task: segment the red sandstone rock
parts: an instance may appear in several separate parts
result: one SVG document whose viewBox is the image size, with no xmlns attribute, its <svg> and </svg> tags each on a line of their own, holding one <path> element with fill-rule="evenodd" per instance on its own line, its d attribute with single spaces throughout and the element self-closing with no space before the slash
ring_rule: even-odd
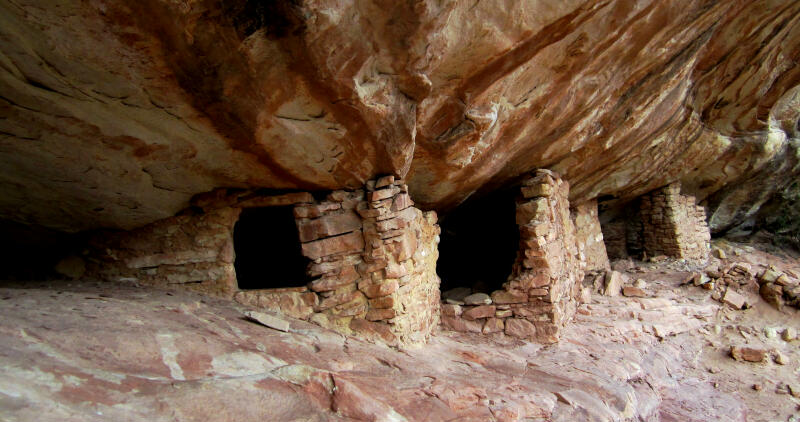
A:
<svg viewBox="0 0 800 422">
<path fill-rule="evenodd" d="M 524 319 L 516 318 L 509 318 L 505 320 L 505 333 L 508 335 L 519 338 L 528 339 L 532 339 L 536 337 L 536 328 L 534 324 Z"/>
<path fill-rule="evenodd" d="M 622 294 L 627 297 L 647 297 L 647 295 L 645 291 L 640 288 L 632 286 L 625 286 L 622 290 Z"/>
<path fill-rule="evenodd" d="M 757 362 L 762 362 L 766 360 L 768 354 L 766 350 L 748 347 L 731 346 L 731 355 L 734 359 L 738 361 Z"/>
<path fill-rule="evenodd" d="M 370 299 L 389 295 L 393 293 L 398 289 L 399 285 L 397 280 L 390 280 L 381 283 L 363 282 L 363 281 L 358 283 L 358 288 Z"/>
<path fill-rule="evenodd" d="M 335 236 L 340 234 L 352 232 L 361 228 L 362 224 L 361 219 L 355 212 L 350 211 L 338 214 L 328 214 L 315 219 L 302 219 L 297 221 L 298 234 L 301 242 L 307 242 L 325 237 Z"/>
<path fill-rule="evenodd" d="M 725 293 L 725 294 L 722 298 L 722 302 L 727 304 L 736 309 L 742 309 L 746 302 L 746 298 L 733 290 L 729 286 Z"/>
<path fill-rule="evenodd" d="M 481 318 L 494 317 L 496 308 L 492 305 L 480 305 L 482 306 L 469 307 L 465 307 L 462 313 L 461 317 L 467 320 L 475 320 Z"/>
<path fill-rule="evenodd" d="M 358 280 L 360 276 L 352 265 L 342 267 L 337 275 L 325 277 L 312 281 L 309 285 L 310 289 L 317 292 L 330 291 L 352 283 Z"/>
<path fill-rule="evenodd" d="M 396 314 L 394 309 L 390 309 L 386 308 L 387 309 L 371 309 L 367 311 L 365 318 L 370 321 L 375 321 L 386 320 L 394 318 Z"/>
<path fill-rule="evenodd" d="M 491 298 L 493 303 L 498 304 L 524 303 L 528 301 L 528 296 L 525 292 L 515 291 L 498 290 L 491 293 Z"/>
<path fill-rule="evenodd" d="M 487 318 L 484 324 L 483 328 L 482 333 L 487 334 L 502 332 L 504 331 L 504 323 L 503 319 L 495 318 Z"/>
<path fill-rule="evenodd" d="M 335 236 L 302 244 L 302 250 L 304 255 L 311 259 L 317 259 L 325 256 L 349 252 L 357 252 L 363 250 L 364 246 L 364 240 L 360 230 L 351 233 Z"/>
</svg>

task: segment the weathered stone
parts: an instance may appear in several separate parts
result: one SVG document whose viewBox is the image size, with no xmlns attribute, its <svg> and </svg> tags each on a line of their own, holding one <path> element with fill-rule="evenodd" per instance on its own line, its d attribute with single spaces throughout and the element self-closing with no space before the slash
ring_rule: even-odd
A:
<svg viewBox="0 0 800 422">
<path fill-rule="evenodd" d="M 368 304 L 369 302 L 369 307 L 375 309 L 380 309 L 391 308 L 395 305 L 395 300 L 393 296 L 384 296 L 376 298 L 372 299 L 369 299 Z"/>
<path fill-rule="evenodd" d="M 400 189 L 395 187 L 387 187 L 382 189 L 378 189 L 372 192 L 369 192 L 368 195 L 369 201 L 379 201 L 390 198 L 394 196 L 400 192 Z"/>
<path fill-rule="evenodd" d="M 762 362 L 766 360 L 768 354 L 766 350 L 748 347 L 731 346 L 731 355 L 734 359 L 738 361 L 757 362 Z"/>
<path fill-rule="evenodd" d="M 290 323 L 285 320 L 262 312 L 252 311 L 247 311 L 244 313 L 248 320 L 249 319 L 270 328 L 285 332 L 289 332 L 290 327 Z"/>
<path fill-rule="evenodd" d="M 372 321 L 386 320 L 394 318 L 396 314 L 394 309 L 386 308 L 382 309 L 371 309 L 367 311 L 366 318 L 367 320 Z"/>
<path fill-rule="evenodd" d="M 394 344 L 396 341 L 396 337 L 389 326 L 383 323 L 368 321 L 364 319 L 355 318 L 350 321 L 349 328 L 363 337 L 371 339 L 380 340 L 388 344 Z"/>
<path fill-rule="evenodd" d="M 647 295 L 644 290 L 640 288 L 631 286 L 625 286 L 622 290 L 622 294 L 627 297 L 647 297 Z"/>
<path fill-rule="evenodd" d="M 393 263 L 389 263 L 385 268 L 385 272 L 386 278 L 399 278 L 406 275 L 407 271 L 404 265 L 400 264 Z"/>
<path fill-rule="evenodd" d="M 340 214 L 331 214 L 325 215 L 316 219 L 302 219 L 297 221 L 298 232 L 301 242 L 307 242 L 318 239 L 351 232 L 360 229 L 362 224 L 361 219 L 355 212 L 348 211 Z"/>
<path fill-rule="evenodd" d="M 491 297 L 492 303 L 499 304 L 503 304 L 524 303 L 528 301 L 528 296 L 525 292 L 515 291 L 497 290 L 491 293 Z"/>
<path fill-rule="evenodd" d="M 356 282 L 360 277 L 352 265 L 342 267 L 337 275 L 320 278 L 309 283 L 309 287 L 311 290 L 319 292 L 335 290 L 343 286 Z"/>
<path fill-rule="evenodd" d="M 349 292 L 345 292 L 333 295 L 323 299 L 319 303 L 318 310 L 325 310 L 345 304 L 349 304 L 349 306 L 341 306 L 341 309 L 348 309 L 358 305 L 357 299 L 363 298 L 363 294 L 358 291 L 351 291 Z"/>
<path fill-rule="evenodd" d="M 377 284 L 370 282 L 359 282 L 358 287 L 367 297 L 371 299 L 389 295 L 393 293 L 398 289 L 399 285 L 397 280 L 390 280 Z"/>
<path fill-rule="evenodd" d="M 504 322 L 502 319 L 494 318 L 488 318 L 484 324 L 482 332 L 485 334 L 488 334 L 502 332 L 504 331 Z"/>
<path fill-rule="evenodd" d="M 793 341 L 797 339 L 797 333 L 794 327 L 787 327 L 782 333 L 782 339 L 787 342 L 789 342 Z"/>
<path fill-rule="evenodd" d="M 442 315 L 456 317 L 461 316 L 462 312 L 462 308 L 460 305 L 450 304 L 441 304 L 441 311 Z"/>
<path fill-rule="evenodd" d="M 302 244 L 302 251 L 305 256 L 313 260 L 326 256 L 350 252 L 361 252 L 364 248 L 364 240 L 360 231 L 350 233 L 318 240 Z"/>
<path fill-rule="evenodd" d="M 442 297 L 445 299 L 450 299 L 463 302 L 464 299 L 472 293 L 472 289 L 465 287 L 455 287 L 457 288 L 450 289 L 442 293 Z"/>
<path fill-rule="evenodd" d="M 536 337 L 536 328 L 534 324 L 524 319 L 516 318 L 509 318 L 504 321 L 505 325 L 504 330 L 506 334 L 515 337 L 525 339 L 532 339 Z"/>
<path fill-rule="evenodd" d="M 406 209 L 413 205 L 413 202 L 408 194 L 409 193 L 399 193 L 393 200 L 390 210 L 394 212 L 398 212 Z"/>
<path fill-rule="evenodd" d="M 495 317 L 498 318 L 505 318 L 510 317 L 513 315 L 513 311 L 510 309 L 497 309 L 495 313 Z"/>
<path fill-rule="evenodd" d="M 460 332 L 464 332 L 481 333 L 483 329 L 483 323 L 480 321 L 475 321 L 465 320 L 459 317 L 445 316 L 441 316 L 441 322 L 444 327 L 451 330 Z"/>
<path fill-rule="evenodd" d="M 517 205 L 516 218 L 516 223 L 521 226 L 531 223 L 533 221 L 542 220 L 546 218 L 549 203 L 546 198 L 539 198 L 534 200 L 533 200 Z"/>
<path fill-rule="evenodd" d="M 745 306 L 746 301 L 745 297 L 739 294 L 729 287 L 726 291 L 722 299 L 722 302 L 727 304 L 736 309 L 741 309 Z"/>
<path fill-rule="evenodd" d="M 524 186 L 520 189 L 524 198 L 547 197 L 551 196 L 553 193 L 553 186 L 549 184 L 544 183 L 541 183 L 530 186 Z"/>
<path fill-rule="evenodd" d="M 391 185 L 395 183 L 395 177 L 392 175 L 387 175 L 389 176 L 384 176 L 379 178 L 375 181 L 374 188 L 376 189 L 385 187 Z"/>
<path fill-rule="evenodd" d="M 463 302 L 467 305 L 488 305 L 492 303 L 490 296 L 484 293 L 474 293 L 464 297 Z"/>
<path fill-rule="evenodd" d="M 607 272 L 605 279 L 604 295 L 609 296 L 618 296 L 621 290 L 624 283 L 623 275 L 620 272 L 611 270 Z"/>
<path fill-rule="evenodd" d="M 481 318 L 494 317 L 496 308 L 491 305 L 481 305 L 476 307 L 464 308 L 461 317 L 467 320 L 475 320 Z"/>
</svg>

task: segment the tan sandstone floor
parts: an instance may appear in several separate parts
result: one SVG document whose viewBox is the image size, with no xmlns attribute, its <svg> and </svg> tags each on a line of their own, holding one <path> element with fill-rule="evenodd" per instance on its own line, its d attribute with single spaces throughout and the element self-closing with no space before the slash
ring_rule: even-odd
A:
<svg viewBox="0 0 800 422">
<path fill-rule="evenodd" d="M 0 289 L 0 421 L 546 421 L 789 421 L 798 411 L 799 400 L 784 392 L 786 383 L 800 384 L 800 343 L 766 338 L 764 327 L 800 327 L 797 311 L 778 312 L 762 301 L 747 311 L 728 310 L 708 297 L 708 292 L 696 287 L 677 287 L 689 269 L 679 264 L 641 264 L 628 272 L 629 279 L 643 278 L 650 298 L 596 297 L 583 307 L 559 344 L 546 347 L 506 338 L 440 332 L 426 346 L 402 351 L 348 339 L 304 322 L 291 320 L 291 333 L 279 332 L 241 319 L 243 308 L 235 303 L 205 298 L 194 294 L 89 282 L 5 283 Z M 727 356 L 731 344 L 756 346 L 781 351 L 789 360 L 787 365 L 740 363 Z M 757 265 L 769 262 L 783 268 L 798 268 L 796 256 L 781 258 L 742 245 L 717 242 L 729 252 L 729 261 L 747 261 Z"/>
</svg>

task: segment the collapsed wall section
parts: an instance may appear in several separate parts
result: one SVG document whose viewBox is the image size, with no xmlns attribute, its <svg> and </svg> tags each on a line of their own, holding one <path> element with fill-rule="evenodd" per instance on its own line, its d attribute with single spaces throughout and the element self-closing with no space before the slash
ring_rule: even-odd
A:
<svg viewBox="0 0 800 422">
<path fill-rule="evenodd" d="M 500 332 L 512 336 L 545 343 L 557 341 L 561 330 L 577 309 L 580 281 L 583 277 L 583 264 L 578 250 L 575 230 L 570 214 L 568 196 L 570 186 L 555 173 L 547 170 L 538 170 L 533 177 L 523 182 L 521 196 L 517 201 L 516 221 L 520 231 L 520 247 L 510 277 L 501 290 L 494 291 L 480 303 L 474 303 L 466 298 L 466 302 L 442 304 L 442 323 L 445 328 L 460 331 L 489 333 Z"/>
</svg>

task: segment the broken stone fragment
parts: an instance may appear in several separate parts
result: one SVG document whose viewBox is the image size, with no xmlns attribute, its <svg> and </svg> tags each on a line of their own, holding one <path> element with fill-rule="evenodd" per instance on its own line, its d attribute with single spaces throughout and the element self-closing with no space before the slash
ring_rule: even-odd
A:
<svg viewBox="0 0 800 422">
<path fill-rule="evenodd" d="M 452 304 L 445 304 L 441 305 L 441 315 L 457 317 L 462 315 L 462 309 L 460 305 Z"/>
<path fill-rule="evenodd" d="M 732 289 L 728 288 L 722 298 L 722 302 L 729 305 L 734 308 L 741 310 L 745 305 L 746 301 L 745 297 L 736 292 Z"/>
<path fill-rule="evenodd" d="M 788 359 L 784 354 L 779 351 L 775 351 L 773 355 L 773 359 L 775 363 L 780 365 L 784 365 L 788 364 Z"/>
<path fill-rule="evenodd" d="M 647 294 L 640 288 L 632 286 L 625 286 L 622 290 L 622 294 L 627 297 L 641 297 L 639 298 L 647 297 Z"/>
<path fill-rule="evenodd" d="M 782 335 L 782 339 L 787 342 L 789 342 L 793 341 L 797 338 L 797 334 L 795 329 L 792 327 L 788 327 L 783 331 Z"/>
<path fill-rule="evenodd" d="M 623 282 L 623 276 L 620 272 L 611 270 L 607 272 L 605 279 L 604 295 L 609 296 L 618 296 L 622 288 Z"/>
<path fill-rule="evenodd" d="M 727 259 L 727 256 L 723 249 L 715 248 L 713 251 L 714 256 L 722 260 Z"/>
<path fill-rule="evenodd" d="M 527 199 L 531 198 L 542 197 L 550 197 L 553 193 L 553 186 L 549 184 L 544 183 L 540 183 L 529 186 L 522 186 L 521 190 L 523 197 Z"/>
<path fill-rule="evenodd" d="M 760 349 L 748 347 L 732 346 L 730 354 L 732 358 L 738 361 L 755 362 L 757 363 L 765 361 L 767 357 L 767 351 L 763 349 Z"/>
<path fill-rule="evenodd" d="M 268 314 L 262 312 L 252 311 L 246 311 L 244 314 L 247 320 L 253 321 L 270 328 L 284 332 L 289 332 L 290 327 L 290 323 L 287 321 Z"/>
<path fill-rule="evenodd" d="M 776 281 L 782 274 L 773 267 L 770 267 L 764 271 L 759 278 L 760 283 L 772 283 Z"/>
<path fill-rule="evenodd" d="M 488 305 L 492 304 L 492 300 L 488 294 L 482 293 L 475 293 L 469 295 L 464 298 L 463 302 L 467 305 Z"/>
</svg>

